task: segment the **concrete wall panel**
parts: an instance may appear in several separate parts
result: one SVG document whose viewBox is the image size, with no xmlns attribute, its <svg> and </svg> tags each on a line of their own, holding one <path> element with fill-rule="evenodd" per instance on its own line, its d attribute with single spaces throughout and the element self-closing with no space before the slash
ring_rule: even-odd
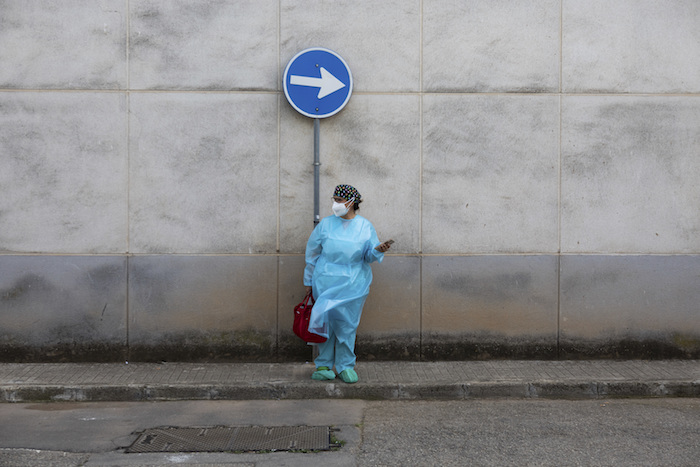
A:
<svg viewBox="0 0 700 467">
<path fill-rule="evenodd" d="M 418 91 L 420 86 L 420 0 L 389 0 L 360 4 L 354 0 L 337 0 L 332 2 L 300 0 L 282 0 L 280 19 L 280 55 L 283 67 L 300 51 L 310 47 L 324 47 L 333 50 L 342 56 L 352 71 L 355 91 L 392 92 Z"/>
<path fill-rule="evenodd" d="M 466 256 L 458 257 L 428 256 L 423 259 L 422 284 L 422 337 L 423 359 L 466 359 L 495 357 L 528 358 L 551 358 L 556 356 L 558 319 L 557 256 L 508 256 Z"/>
<path fill-rule="evenodd" d="M 697 181 L 700 177 L 700 99 L 692 98 L 649 96 L 572 96 L 563 98 L 562 127 L 562 251 L 586 253 L 695 253 L 700 251 L 700 220 L 698 213 L 700 190 Z"/>
<path fill-rule="evenodd" d="M 451 92 L 557 92 L 559 88 L 559 57 L 560 13 L 559 0 L 539 0 L 527 2 L 514 2 L 503 0 L 424 0 L 423 5 L 423 86 L 426 91 Z"/>
<path fill-rule="evenodd" d="M 0 88 L 21 89 L 121 89 L 126 87 L 127 78 L 126 47 L 126 3 L 122 0 L 64 0 L 57 2 L 50 0 L 3 0 L 0 5 Z"/>
<path fill-rule="evenodd" d="M 320 122 L 320 158 L 321 162 L 320 217 L 331 215 L 331 197 L 336 184 L 347 183 L 356 187 L 364 199 L 359 213 L 371 221 L 382 240 L 392 238 L 396 241 L 391 252 L 414 253 L 419 250 L 419 215 L 420 193 L 418 189 L 420 169 L 420 136 L 419 100 L 417 96 L 403 95 L 355 95 L 341 113 Z M 303 253 L 313 225 L 313 120 L 299 115 L 284 101 L 283 106 L 280 138 L 281 192 L 280 207 L 281 251 Z"/>
<path fill-rule="evenodd" d="M 129 357 L 134 360 L 164 360 L 169 361 L 207 359 L 259 359 L 270 360 L 275 354 L 277 327 L 277 258 L 273 256 L 158 256 L 133 256 L 129 262 Z"/>
<path fill-rule="evenodd" d="M 225 90 L 236 89 L 277 90 L 279 78 L 277 72 L 278 54 L 277 50 L 278 4 L 277 0 L 222 0 L 202 2 L 193 2 L 185 0 L 156 1 L 152 0 L 130 0 L 130 82 L 132 89 L 194 89 Z"/>
<path fill-rule="evenodd" d="M 563 91 L 568 92 L 656 93 L 673 93 L 700 92 L 700 5 L 696 0 L 670 0 L 662 2 L 654 0 L 563 0 L 562 69 Z"/>
<path fill-rule="evenodd" d="M 124 95 L 117 93 L 80 93 L 0 92 L 0 155 L 2 162 L 0 173 L 0 251 L 68 253 L 123 253 L 126 249 L 127 204 L 126 173 L 127 164 L 126 145 L 126 101 Z"/>
<path fill-rule="evenodd" d="M 561 260 L 561 349 L 563 358 L 592 356 L 622 358 L 700 357 L 700 260 L 700 256 L 596 256 L 564 256 Z"/>
<path fill-rule="evenodd" d="M 414 256 L 396 256 L 387 255 L 381 264 L 373 263 L 373 280 L 357 334 L 357 350 L 358 358 L 369 359 L 381 359 L 416 360 L 420 359 L 421 308 L 420 269 L 421 258 Z"/>
<path fill-rule="evenodd" d="M 482 96 L 426 95 L 423 100 L 423 141 L 422 235 L 423 253 L 557 252 L 558 248 L 558 180 L 559 172 L 558 149 L 558 98 L 546 96 Z"/>
<path fill-rule="evenodd" d="M 278 296 L 278 312 L 277 316 L 278 328 L 277 340 L 278 344 L 278 359 L 283 360 L 293 360 L 310 361 L 312 357 L 312 348 L 296 336 L 293 332 L 294 307 L 304 299 L 305 293 L 305 287 L 303 283 L 303 273 L 305 265 L 304 255 L 284 255 L 279 257 L 279 281 Z"/>
<path fill-rule="evenodd" d="M 137 93 L 131 95 L 130 232 L 130 251 L 140 253 L 268 253 L 276 251 L 278 174 L 276 121 L 277 96 L 269 94 L 195 94 Z"/>
<path fill-rule="evenodd" d="M 117 361 L 125 359 L 127 338 L 126 311 L 126 257 L 76 256 L 27 256 L 1 255 L 0 260 L 0 352 L 3 361 Z"/>
</svg>

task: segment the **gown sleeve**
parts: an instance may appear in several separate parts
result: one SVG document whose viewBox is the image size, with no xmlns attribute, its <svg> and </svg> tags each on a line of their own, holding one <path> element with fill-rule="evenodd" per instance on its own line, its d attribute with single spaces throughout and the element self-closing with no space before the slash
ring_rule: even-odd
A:
<svg viewBox="0 0 700 467">
<path fill-rule="evenodd" d="M 381 263 L 384 258 L 384 253 L 380 252 L 375 249 L 380 243 L 376 231 L 373 226 L 369 223 L 369 230 L 370 236 L 369 240 L 365 244 L 365 250 L 363 256 L 365 262 L 368 263 L 376 262 Z"/>
<path fill-rule="evenodd" d="M 303 282 L 305 286 L 311 286 L 313 273 L 317 262 L 321 254 L 322 250 L 320 228 L 321 224 L 318 224 L 311 234 L 307 242 L 305 257 L 306 264 L 304 272 Z"/>
</svg>

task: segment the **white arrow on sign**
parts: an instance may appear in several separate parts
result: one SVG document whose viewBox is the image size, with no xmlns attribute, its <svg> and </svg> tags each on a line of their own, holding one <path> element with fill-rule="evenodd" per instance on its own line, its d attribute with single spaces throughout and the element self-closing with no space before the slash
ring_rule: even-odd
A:
<svg viewBox="0 0 700 467">
<path fill-rule="evenodd" d="M 293 75 L 290 76 L 290 84 L 297 85 L 320 88 L 317 98 L 320 99 L 339 90 L 347 86 L 324 68 L 320 66 L 321 78 Z"/>
</svg>

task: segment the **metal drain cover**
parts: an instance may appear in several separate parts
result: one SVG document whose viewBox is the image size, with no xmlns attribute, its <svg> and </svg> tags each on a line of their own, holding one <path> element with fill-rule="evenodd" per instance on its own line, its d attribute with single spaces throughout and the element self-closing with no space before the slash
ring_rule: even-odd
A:
<svg viewBox="0 0 700 467">
<path fill-rule="evenodd" d="M 279 451 L 302 450 L 328 450 L 339 446 L 331 443 L 331 427 L 297 426 L 263 427 L 258 425 L 248 427 L 161 427 L 149 429 L 140 434 L 134 443 L 126 449 L 126 453 L 173 452 L 217 452 L 240 451 Z"/>
</svg>

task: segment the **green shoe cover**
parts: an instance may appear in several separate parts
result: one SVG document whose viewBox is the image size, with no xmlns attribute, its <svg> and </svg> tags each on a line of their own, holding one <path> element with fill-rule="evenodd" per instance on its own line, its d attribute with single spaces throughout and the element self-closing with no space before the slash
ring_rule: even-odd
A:
<svg viewBox="0 0 700 467">
<path fill-rule="evenodd" d="M 342 372 L 339 375 L 339 376 L 343 382 L 350 384 L 355 383 L 359 380 L 357 373 L 352 369 L 347 369 Z"/>
<path fill-rule="evenodd" d="M 327 367 L 320 367 L 312 374 L 311 378 L 314 380 L 332 380 L 336 378 L 335 373 Z"/>
</svg>

